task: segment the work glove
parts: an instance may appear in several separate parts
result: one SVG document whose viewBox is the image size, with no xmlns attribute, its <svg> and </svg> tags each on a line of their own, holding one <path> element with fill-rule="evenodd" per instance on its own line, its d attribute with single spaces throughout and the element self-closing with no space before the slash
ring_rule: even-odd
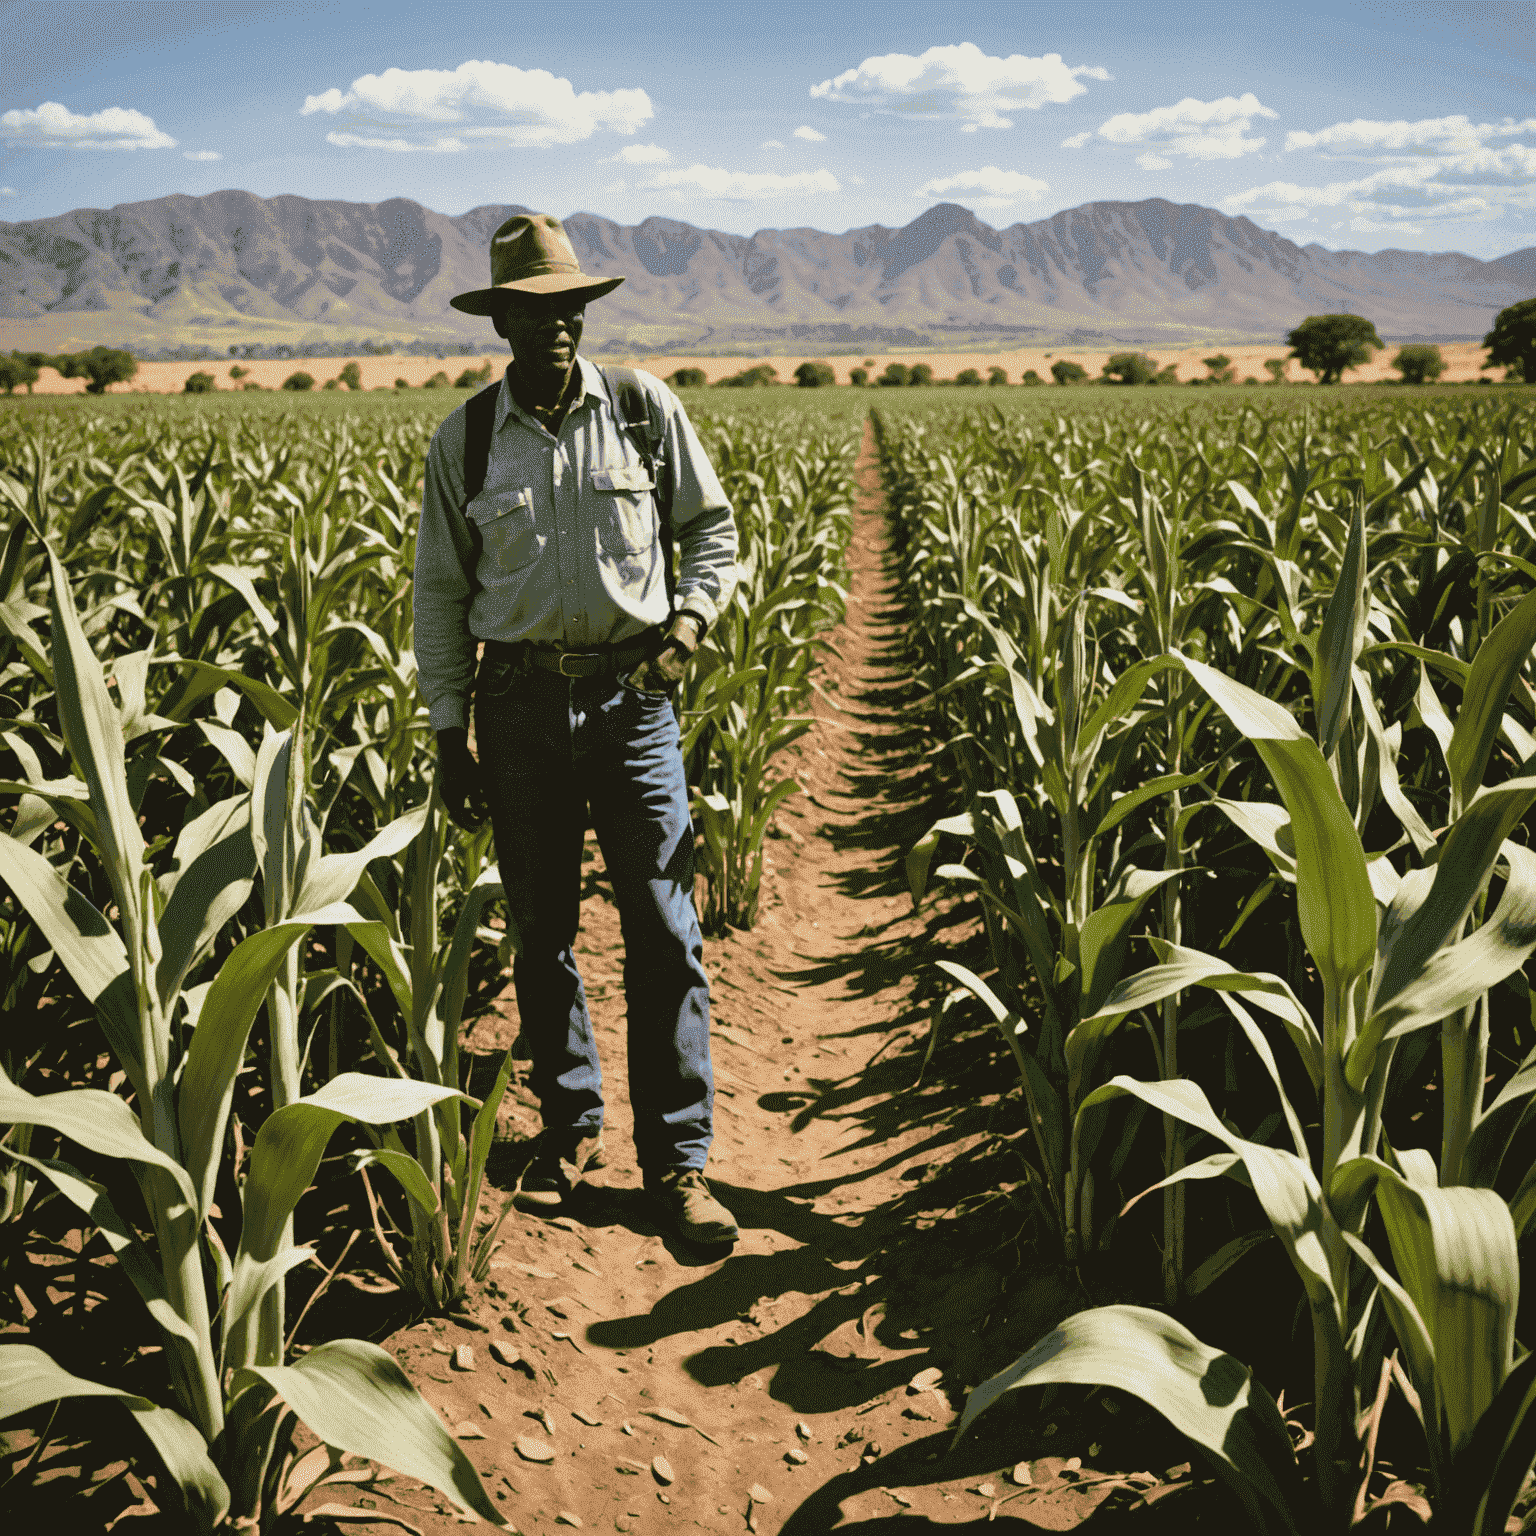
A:
<svg viewBox="0 0 1536 1536">
<path fill-rule="evenodd" d="M 644 691 L 671 695 L 680 683 L 700 638 L 702 625 L 692 614 L 680 614 L 673 622 L 659 651 L 640 665 L 630 676 L 629 681 L 632 686 Z"/>
<path fill-rule="evenodd" d="M 437 731 L 439 794 L 451 820 L 462 829 L 473 832 L 483 825 L 489 813 L 484 774 L 468 746 L 467 731 L 461 728 L 449 728 Z"/>
</svg>

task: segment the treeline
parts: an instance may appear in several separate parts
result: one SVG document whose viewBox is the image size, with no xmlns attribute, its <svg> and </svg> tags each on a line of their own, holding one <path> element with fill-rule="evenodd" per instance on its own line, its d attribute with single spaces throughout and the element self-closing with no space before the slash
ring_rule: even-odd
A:
<svg viewBox="0 0 1536 1536">
<path fill-rule="evenodd" d="M 52 354 L 35 351 L 15 351 L 0 355 L 0 385 L 9 396 L 18 387 L 25 387 L 30 394 L 44 366 L 53 368 L 65 379 L 85 378 L 88 393 L 103 394 L 111 384 L 129 381 L 137 374 L 138 364 L 130 352 L 99 346 L 83 352 Z"/>
</svg>

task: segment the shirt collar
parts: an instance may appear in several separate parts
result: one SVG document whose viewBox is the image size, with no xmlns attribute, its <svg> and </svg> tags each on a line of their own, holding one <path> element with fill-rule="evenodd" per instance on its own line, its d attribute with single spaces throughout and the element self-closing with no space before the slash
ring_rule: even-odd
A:
<svg viewBox="0 0 1536 1536">
<path fill-rule="evenodd" d="M 494 428 L 498 433 L 509 417 L 514 415 L 525 424 L 536 425 L 533 418 L 521 410 L 514 401 L 510 385 L 510 361 L 504 373 L 497 401 Z M 576 405 L 588 396 L 595 396 L 603 400 L 608 399 L 601 370 L 578 353 L 576 363 L 580 381 L 580 390 Z"/>
</svg>

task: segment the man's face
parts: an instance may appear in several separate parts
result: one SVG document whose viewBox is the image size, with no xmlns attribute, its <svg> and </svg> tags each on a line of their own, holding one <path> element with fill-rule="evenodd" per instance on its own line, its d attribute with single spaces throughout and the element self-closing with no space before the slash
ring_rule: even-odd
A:
<svg viewBox="0 0 1536 1536">
<path fill-rule="evenodd" d="M 558 294 L 543 296 L 519 294 L 509 300 L 499 319 L 497 330 L 509 343 L 519 374 L 533 386 L 563 383 L 573 367 L 583 330 L 585 301 L 580 295 Z"/>
</svg>

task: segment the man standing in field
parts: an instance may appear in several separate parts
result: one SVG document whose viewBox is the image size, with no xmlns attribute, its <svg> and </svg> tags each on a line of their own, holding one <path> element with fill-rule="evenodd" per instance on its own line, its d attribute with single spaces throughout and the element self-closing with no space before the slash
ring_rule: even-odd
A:
<svg viewBox="0 0 1536 1536">
<path fill-rule="evenodd" d="M 585 1169 L 603 1165 L 601 1065 L 573 948 L 579 922 L 582 847 L 588 819 L 598 835 L 621 917 L 635 1148 L 646 1191 L 677 1234 L 704 1243 L 734 1242 L 738 1227 L 702 1177 L 712 1137 L 714 1087 L 709 1045 L 709 994 L 693 892 L 693 830 L 672 696 L 702 635 L 732 595 L 738 545 L 732 510 L 679 400 L 649 374 L 600 369 L 579 355 L 585 305 L 623 282 L 584 275 L 559 221 L 545 214 L 512 216 L 491 240 L 491 286 L 454 296 L 454 308 L 490 318 L 513 354 L 503 379 L 448 416 L 429 446 L 414 581 L 415 652 L 438 748 L 440 793 L 452 819 L 469 830 L 490 819 L 517 950 L 513 981 L 544 1127 L 514 1199 L 523 1210 L 558 1208 Z M 479 762 L 467 745 L 471 694 Z M 674 532 L 681 568 L 672 590 L 671 553 Z"/>
</svg>

